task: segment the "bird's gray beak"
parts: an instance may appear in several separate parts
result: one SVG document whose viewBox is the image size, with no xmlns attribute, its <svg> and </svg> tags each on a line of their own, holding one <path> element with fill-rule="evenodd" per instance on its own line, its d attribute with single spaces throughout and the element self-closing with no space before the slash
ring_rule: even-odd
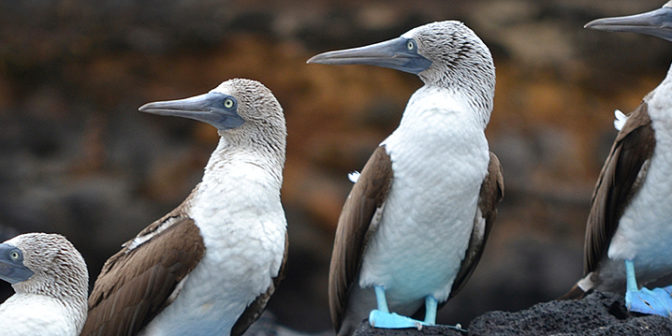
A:
<svg viewBox="0 0 672 336">
<path fill-rule="evenodd" d="M 400 37 L 394 39 L 362 47 L 321 53 L 309 59 L 306 63 L 333 64 L 364 64 L 390 68 L 410 73 L 417 74 L 425 70 L 431 65 L 431 61 L 417 53 L 417 48 L 408 48 L 409 39 Z"/>
<path fill-rule="evenodd" d="M 140 107 L 138 111 L 167 116 L 174 116 L 188 118 L 211 124 L 220 130 L 232 129 L 241 125 L 245 122 L 236 112 L 236 106 L 229 108 L 225 107 L 224 102 L 229 96 L 220 93 L 212 92 L 188 98 L 176 100 L 154 102 L 148 103 Z"/>
<path fill-rule="evenodd" d="M 18 253 L 18 249 L 14 246 L 2 243 L 4 244 L 0 244 L 0 279 L 8 282 L 11 284 L 15 284 L 29 279 L 34 273 L 23 264 L 23 258 L 22 254 Z M 13 258 L 13 256 L 19 255 L 19 258 Z"/>
<path fill-rule="evenodd" d="M 665 39 L 672 42 L 672 8 L 665 5 L 664 7 L 651 11 L 639 14 L 619 17 L 605 18 L 594 20 L 586 24 L 584 27 L 592 29 L 617 32 L 631 32 L 650 35 Z"/>
</svg>

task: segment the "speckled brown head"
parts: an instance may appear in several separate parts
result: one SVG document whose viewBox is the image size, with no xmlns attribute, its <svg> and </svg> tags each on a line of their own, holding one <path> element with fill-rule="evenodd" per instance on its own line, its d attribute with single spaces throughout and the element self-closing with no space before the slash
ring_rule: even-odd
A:
<svg viewBox="0 0 672 336">
<path fill-rule="evenodd" d="M 0 245 L 0 279 L 10 282 L 17 293 L 27 293 L 47 295 L 58 298 L 75 297 L 86 298 L 88 286 L 88 273 L 86 265 L 81 255 L 65 237 L 57 234 L 35 233 L 28 233 L 13 238 Z"/>
</svg>

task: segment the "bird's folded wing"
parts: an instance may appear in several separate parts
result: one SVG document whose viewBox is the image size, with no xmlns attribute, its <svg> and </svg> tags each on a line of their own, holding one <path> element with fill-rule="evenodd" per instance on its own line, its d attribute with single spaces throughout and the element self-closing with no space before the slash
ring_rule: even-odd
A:
<svg viewBox="0 0 672 336">
<path fill-rule="evenodd" d="M 343 207 L 339 220 L 331 259 L 329 279 L 329 304 L 332 321 L 337 331 L 339 330 L 347 307 L 351 287 L 354 286 L 361 266 L 365 243 L 371 232 L 375 213 L 382 208 L 391 185 L 393 176 L 391 159 L 387 153 L 384 146 L 379 146 L 374 152 L 360 174 L 359 178 L 353 187 Z"/>
<path fill-rule="evenodd" d="M 494 153 L 490 152 L 490 159 L 488 168 L 488 172 L 481 186 L 478 201 L 478 208 L 474 221 L 474 225 L 468 247 L 466 251 L 457 275 L 453 283 L 450 295 L 452 298 L 462 288 L 473 272 L 480 259 L 491 228 L 494 223 L 497 211 L 496 206 L 501 200 L 504 194 L 504 185 L 501 166 L 497 157 Z"/>
<path fill-rule="evenodd" d="M 614 142 L 602 169 L 593 194 L 591 210 L 587 222 L 584 250 L 584 275 L 594 271 L 606 253 L 626 205 L 642 184 L 646 175 L 648 164 L 655 147 L 655 138 L 649 115 L 647 111 L 647 103 L 643 102 L 635 111 L 630 114 Z"/>
<path fill-rule="evenodd" d="M 204 254 L 205 249 L 199 229 L 192 219 L 183 214 L 169 215 L 151 225 L 153 232 L 144 231 L 133 241 L 128 242 L 122 250 L 107 260 L 95 284 L 89 299 L 89 309 L 87 321 L 80 335 L 135 335 L 144 327 L 165 307 L 176 298 L 180 283 L 196 266 Z M 151 235 L 150 239 L 142 240 L 145 235 Z"/>
</svg>

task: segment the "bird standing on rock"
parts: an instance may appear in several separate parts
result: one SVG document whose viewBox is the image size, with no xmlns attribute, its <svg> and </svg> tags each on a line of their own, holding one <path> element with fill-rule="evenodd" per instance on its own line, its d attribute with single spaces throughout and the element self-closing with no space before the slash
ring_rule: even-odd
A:
<svg viewBox="0 0 672 336">
<path fill-rule="evenodd" d="M 282 108 L 269 89 L 257 81 L 232 78 L 208 93 L 185 99 L 148 103 L 138 110 L 148 113 L 189 118 L 208 123 L 217 128 L 220 139 L 206 166 L 203 178 L 183 203 L 162 218 L 148 226 L 133 239 L 124 244 L 122 250 L 107 260 L 96 282 L 89 300 L 89 317 L 81 335 L 240 335 L 259 317 L 276 287 L 283 271 L 287 250 L 286 221 L 280 198 L 286 142 L 286 127 Z"/>
<path fill-rule="evenodd" d="M 492 111 L 495 83 L 495 68 L 489 50 L 476 34 L 460 21 L 442 21 L 417 27 L 394 39 L 364 47 L 322 53 L 310 59 L 308 63 L 335 64 L 367 64 L 396 69 L 418 75 L 425 85 L 411 96 L 399 126 L 375 151 L 365 166 L 346 201 L 340 216 L 331 261 L 329 280 L 329 299 L 332 320 L 339 335 L 349 335 L 367 315 L 372 326 L 384 328 L 403 328 L 434 324 L 438 305 L 456 294 L 470 276 L 479 260 L 496 213 L 495 207 L 503 195 L 503 183 L 499 161 L 489 149 L 484 132 Z M 424 305 L 427 313 L 421 322 L 395 313 L 411 316 Z"/>
<path fill-rule="evenodd" d="M 0 244 L 0 279 L 11 283 L 16 293 L 0 305 L 0 334 L 15 336 L 78 336 L 84 324 L 87 314 L 88 272 L 83 257 L 65 237 L 57 234 L 35 233 L 26 233 L 13 238 Z"/>
<path fill-rule="evenodd" d="M 672 316 L 672 286 L 651 290 L 638 287 L 637 282 L 648 284 L 668 283 L 672 278 L 672 223 L 672 179 L 669 174 L 672 167 L 672 67 L 662 83 L 645 97 L 640 106 L 625 119 L 621 117 L 617 124 L 620 128 L 598 179 L 593 196 L 591 210 L 587 223 L 584 253 L 584 276 L 565 297 L 570 298 L 582 297 L 588 291 L 594 289 L 614 291 L 626 290 L 626 305 L 629 310 L 644 313 Z M 586 28 L 609 31 L 633 32 L 651 35 L 672 41 L 672 0 L 661 8 L 650 12 L 630 16 L 598 19 L 587 24 Z"/>
</svg>

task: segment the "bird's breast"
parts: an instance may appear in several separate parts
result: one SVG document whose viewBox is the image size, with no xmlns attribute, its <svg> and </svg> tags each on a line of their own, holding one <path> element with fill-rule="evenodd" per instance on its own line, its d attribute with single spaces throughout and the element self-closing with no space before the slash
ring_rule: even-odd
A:
<svg viewBox="0 0 672 336">
<path fill-rule="evenodd" d="M 15 294 L 4 302 L 0 307 L 0 324 L 3 335 L 19 335 L 72 336 L 78 335 L 83 323 L 83 317 L 76 316 L 73 310 L 69 310 L 58 300 L 41 295 Z"/>
<path fill-rule="evenodd" d="M 271 284 L 273 277 L 277 276 L 282 260 L 285 244 L 286 220 L 281 206 L 278 188 L 261 183 L 257 178 L 252 180 L 234 174 L 219 177 L 219 183 L 207 183 L 205 178 L 192 202 L 190 215 L 198 226 L 206 249 L 203 258 L 186 279 L 177 299 L 161 313 L 149 327 L 147 335 L 158 334 L 164 335 L 197 334 L 227 334 L 244 309 L 259 295 L 265 292 Z M 235 183 L 231 181 L 222 183 L 228 179 L 237 179 Z"/>
<path fill-rule="evenodd" d="M 378 228 L 366 247 L 360 279 L 360 286 L 384 285 L 391 301 L 416 300 L 430 294 L 441 300 L 446 299 L 466 249 L 473 226 L 479 190 L 486 173 L 489 157 L 488 146 L 482 129 L 474 124 L 460 121 L 459 116 L 432 115 L 423 122 L 406 120 L 384 143 L 391 158 L 394 177 Z"/>
</svg>

